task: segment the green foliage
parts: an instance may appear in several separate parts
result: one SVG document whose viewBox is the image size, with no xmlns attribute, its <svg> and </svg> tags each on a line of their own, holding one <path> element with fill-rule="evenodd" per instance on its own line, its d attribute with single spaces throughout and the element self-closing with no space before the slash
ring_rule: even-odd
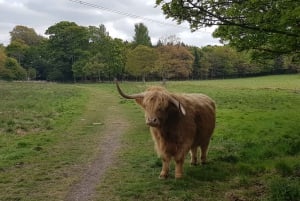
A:
<svg viewBox="0 0 300 201">
<path fill-rule="evenodd" d="M 133 43 L 136 45 L 134 46 L 142 45 L 151 47 L 152 46 L 150 36 L 149 38 L 148 28 L 142 23 L 137 23 L 139 24 L 135 24 L 135 34 L 133 38 Z"/>
<path fill-rule="evenodd" d="M 6 49 L 6 52 L 8 56 L 13 58 L 17 60 L 21 66 L 22 63 L 23 64 L 26 52 L 27 51 L 29 47 L 23 40 L 17 39 L 16 39 L 9 44 Z"/>
<path fill-rule="evenodd" d="M 9 57 L 16 59 L 19 65 L 26 70 L 33 73 L 32 77 L 38 80 L 65 81 L 100 81 L 111 80 L 115 77 L 121 78 L 132 79 L 140 77 L 144 80 L 149 77 L 151 79 L 205 79 L 240 77 L 257 75 L 274 74 L 295 73 L 300 71 L 300 58 L 298 53 L 286 55 L 276 56 L 252 50 L 247 52 L 239 52 L 235 49 L 228 46 L 209 46 L 201 48 L 195 47 L 191 47 L 184 45 L 176 35 L 171 35 L 166 37 L 162 37 L 156 47 L 151 47 L 150 37 L 148 35 L 147 27 L 141 23 L 135 25 L 136 34 L 133 42 L 124 41 L 110 37 L 104 25 L 83 27 L 85 26 L 79 26 L 74 22 L 62 21 L 46 29 L 46 34 L 49 35 L 49 39 L 37 35 L 33 29 L 23 26 L 16 26 L 11 33 L 11 43 L 6 47 L 2 47 L 0 58 L 0 75 L 2 79 L 15 79 L 13 73 L 4 66 L 6 58 Z M 148 48 L 143 56 L 143 51 L 134 59 L 132 55 L 133 47 L 138 48 L 138 44 L 143 44 Z M 140 65 L 137 61 L 143 62 Z M 127 69 L 125 75 L 125 65 Z M 36 73 L 32 72 L 34 68 Z"/>
<path fill-rule="evenodd" d="M 163 79 L 170 78 L 177 78 L 175 77 L 188 78 L 192 73 L 192 63 L 194 59 L 194 57 L 185 47 L 177 45 L 167 45 L 165 46 L 159 46 L 157 49 L 159 57 L 158 61 L 156 63 L 156 69 L 155 69 Z"/>
<path fill-rule="evenodd" d="M 108 69 L 106 64 L 105 61 L 104 57 L 99 53 L 93 57 L 85 64 L 83 69 L 85 74 L 86 75 L 95 78 L 97 78 L 98 81 L 101 81 L 101 74 L 107 74 Z"/>
<path fill-rule="evenodd" d="M 35 80 L 37 76 L 37 72 L 36 69 L 29 67 L 27 71 L 28 79 L 31 80 Z"/>
<path fill-rule="evenodd" d="M 201 54 L 198 48 L 194 47 L 193 50 L 194 59 L 192 67 L 193 67 L 193 72 L 192 70 L 193 78 L 196 79 L 201 77 L 200 71 L 201 73 L 200 67 L 201 69 L 200 56 Z"/>
<path fill-rule="evenodd" d="M 25 44 L 29 46 L 31 46 L 38 45 L 43 39 L 43 37 L 38 35 L 33 28 L 29 28 L 25 26 L 19 25 L 18 25 L 14 27 L 14 29 L 10 32 L 11 38 L 11 42 L 15 41 L 20 40 L 24 41 Z"/>
<path fill-rule="evenodd" d="M 52 69 L 49 69 L 49 73 L 48 80 L 58 80 L 60 81 L 65 80 L 72 80 L 73 76 L 72 71 L 72 64 L 76 61 L 84 57 L 84 53 L 88 46 L 88 32 L 86 28 L 78 25 L 73 22 L 62 21 L 50 27 L 46 30 L 46 34 L 49 35 L 48 49 L 49 53 L 49 59 L 51 59 Z"/>
<path fill-rule="evenodd" d="M 155 63 L 158 56 L 157 52 L 152 48 L 142 45 L 140 45 L 128 52 L 126 66 L 126 71 L 135 76 L 142 76 L 142 77 L 145 82 L 145 79 L 146 75 L 152 72 L 155 66 Z"/>
<path fill-rule="evenodd" d="M 123 74 L 125 63 L 125 46 L 123 42 L 119 39 L 112 39 L 106 31 L 104 24 L 97 27 L 89 26 L 88 30 L 89 32 L 89 58 L 81 58 L 78 62 L 76 69 L 72 69 L 82 73 L 81 77 L 97 80 L 99 81 L 103 79 L 111 79 L 112 77 L 116 77 Z M 75 72 L 78 77 L 78 72 L 72 71 Z"/>
<path fill-rule="evenodd" d="M 202 79 L 210 78 L 214 78 L 218 77 L 219 78 L 223 77 L 224 78 L 230 76 L 243 76 L 249 74 L 255 74 L 261 72 L 254 67 L 262 64 L 253 63 L 250 59 L 247 53 L 243 52 L 238 52 L 234 49 L 228 46 L 209 46 L 202 49 L 201 66 L 200 74 Z"/>
<path fill-rule="evenodd" d="M 0 78 L 4 79 L 5 80 L 22 80 L 26 79 L 27 73 L 25 69 L 21 67 L 17 61 L 13 58 L 7 57 L 9 58 L 6 58 L 3 68 L 0 67 Z"/>
<path fill-rule="evenodd" d="M 167 18 L 172 18 L 181 23 L 186 20 L 189 23 L 192 30 L 196 30 L 202 27 L 209 27 L 213 25 L 220 25 L 214 33 L 214 37 L 219 37 L 224 41 L 229 41 L 229 44 L 241 49 L 255 49 L 267 52 L 272 52 L 276 54 L 287 54 L 299 52 L 299 32 L 300 30 L 298 25 L 299 19 L 294 16 L 299 16 L 300 8 L 298 1 L 267 0 L 251 1 L 199 1 L 177 0 L 168 1 L 156 0 L 156 5 L 160 5 Z"/>
</svg>

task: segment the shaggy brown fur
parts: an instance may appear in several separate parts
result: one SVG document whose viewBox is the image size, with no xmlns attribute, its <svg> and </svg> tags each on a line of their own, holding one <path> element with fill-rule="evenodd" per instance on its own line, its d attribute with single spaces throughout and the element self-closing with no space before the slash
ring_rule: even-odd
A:
<svg viewBox="0 0 300 201">
<path fill-rule="evenodd" d="M 211 136 L 215 127 L 215 104 L 213 100 L 207 96 L 202 94 L 176 94 L 170 93 L 162 87 L 151 87 L 143 93 L 134 95 L 132 96 L 124 94 L 117 85 L 119 92 L 123 97 L 135 99 L 138 104 L 144 109 L 145 113 L 146 124 L 150 126 L 150 130 L 155 144 L 155 148 L 158 154 L 162 158 L 163 164 L 162 169 L 160 174 L 160 178 L 167 178 L 169 173 L 169 167 L 171 159 L 174 159 L 176 163 L 175 170 L 175 178 L 181 178 L 183 175 L 183 165 L 185 157 L 190 150 L 191 154 L 191 164 L 196 165 L 197 163 L 197 150 L 199 146 L 201 149 L 201 162 L 204 163 L 206 162 L 207 151 Z"/>
</svg>

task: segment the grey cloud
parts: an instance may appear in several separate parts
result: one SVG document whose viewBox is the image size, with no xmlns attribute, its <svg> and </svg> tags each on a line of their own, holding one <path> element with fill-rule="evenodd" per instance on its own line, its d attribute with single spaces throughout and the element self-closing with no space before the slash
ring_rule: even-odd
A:
<svg viewBox="0 0 300 201">
<path fill-rule="evenodd" d="M 176 23 L 169 19 L 165 19 L 160 8 L 155 8 L 155 0 L 146 0 L 142 1 L 130 0 L 86 0 L 86 2 L 109 9 L 110 11 L 103 9 L 90 7 L 67 0 L 53 0 L 49 1 L 35 0 L 0 0 L 0 17 L 1 21 L 0 26 L 0 43 L 8 44 L 10 36 L 9 33 L 16 25 L 23 25 L 35 29 L 38 34 L 44 34 L 47 28 L 61 21 L 71 21 L 83 26 L 97 26 L 101 24 L 104 24 L 111 36 L 131 41 L 134 34 L 134 24 L 141 22 L 147 26 L 152 42 L 156 42 L 161 36 L 177 35 L 184 43 L 192 45 L 201 46 L 209 44 L 216 44 L 218 41 L 210 36 L 210 30 L 208 33 L 198 32 L 191 33 L 188 29 L 184 29 L 176 27 Z M 140 19 L 114 13 L 114 11 L 120 11 L 124 14 L 125 13 L 137 15 L 150 20 Z M 165 24 L 151 22 L 151 20 L 167 23 Z"/>
</svg>

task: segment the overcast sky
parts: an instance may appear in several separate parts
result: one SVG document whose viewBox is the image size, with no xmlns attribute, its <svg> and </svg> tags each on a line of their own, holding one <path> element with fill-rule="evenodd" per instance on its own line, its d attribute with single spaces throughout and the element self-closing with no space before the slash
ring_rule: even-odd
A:
<svg viewBox="0 0 300 201">
<path fill-rule="evenodd" d="M 7 45 L 10 41 L 10 36 L 9 32 L 17 25 L 22 25 L 34 29 L 39 35 L 44 35 L 47 28 L 61 21 L 71 21 L 83 26 L 98 26 L 103 23 L 112 38 L 120 38 L 123 40 L 132 41 L 134 34 L 134 24 L 139 23 L 143 23 L 148 29 L 152 44 L 156 45 L 158 38 L 174 35 L 178 37 L 186 44 L 202 47 L 202 46 L 219 44 L 218 39 L 214 39 L 211 35 L 213 28 L 205 28 L 192 33 L 188 28 L 188 24 L 183 24 L 177 27 L 176 23 L 169 19 L 165 19 L 160 8 L 155 8 L 155 0 L 83 0 L 80 2 L 86 2 L 96 6 L 89 6 L 74 2 L 75 0 L 0 0 L 0 43 Z M 138 17 L 131 17 L 134 15 Z"/>
</svg>

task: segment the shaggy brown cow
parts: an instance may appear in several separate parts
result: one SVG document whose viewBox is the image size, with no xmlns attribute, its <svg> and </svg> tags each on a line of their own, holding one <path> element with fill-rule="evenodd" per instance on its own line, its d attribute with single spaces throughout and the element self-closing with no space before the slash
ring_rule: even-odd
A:
<svg viewBox="0 0 300 201">
<path fill-rule="evenodd" d="M 150 130 L 155 144 L 155 148 L 158 154 L 162 159 L 162 169 L 160 174 L 160 178 L 167 178 L 169 173 L 169 166 L 172 158 L 176 161 L 175 172 L 175 178 L 181 178 L 183 175 L 183 165 L 185 157 L 190 150 L 191 156 L 191 164 L 196 165 L 197 163 L 197 150 L 200 145 L 201 151 L 201 162 L 204 163 L 206 162 L 207 151 L 211 136 L 215 127 L 215 104 L 213 100 L 207 96 L 202 94 L 174 94 L 161 87 L 155 86 L 148 88 L 146 91 L 139 94 L 127 95 L 121 90 L 117 82 L 116 81 L 117 89 L 121 96 L 127 99 L 133 99 L 144 109 L 146 124 L 150 126 Z"/>
</svg>

